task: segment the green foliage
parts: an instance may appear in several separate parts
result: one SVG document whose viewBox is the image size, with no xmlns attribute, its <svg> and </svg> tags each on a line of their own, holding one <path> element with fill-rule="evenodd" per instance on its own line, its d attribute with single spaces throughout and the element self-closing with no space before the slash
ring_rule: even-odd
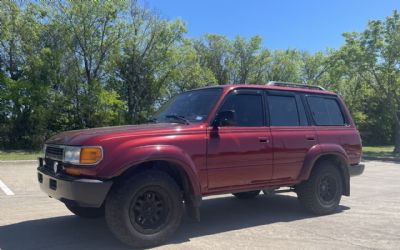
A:
<svg viewBox="0 0 400 250">
<path fill-rule="evenodd" d="M 65 130 L 143 122 L 164 102 L 172 96 L 190 89 L 217 84 L 263 84 L 272 80 L 320 85 L 330 90 L 339 92 L 347 104 L 361 132 L 365 144 L 397 144 L 396 151 L 400 150 L 400 17 L 396 11 L 384 21 L 370 21 L 364 32 L 344 33 L 345 43 L 340 49 L 311 53 L 294 49 L 270 50 L 263 47 L 261 36 L 246 38 L 238 36 L 232 39 L 216 34 L 207 34 L 197 39 L 185 39 L 186 27 L 182 20 L 165 20 L 151 10 L 139 4 L 137 0 L 63 1 L 24 1 L 2 0 L 0 4 L 0 148 L 13 149 L 39 149 L 46 138 L 54 134 Z"/>
<path fill-rule="evenodd" d="M 345 33 L 346 42 L 339 52 L 339 58 L 345 63 L 347 71 L 344 75 L 351 80 L 356 87 L 357 95 L 365 94 L 357 98 L 363 105 L 358 106 L 358 111 L 364 113 L 368 118 L 363 125 L 369 133 L 373 133 L 375 136 L 366 136 L 367 143 L 390 143 L 395 141 L 395 151 L 400 153 L 400 43 L 400 14 L 395 10 L 393 14 L 384 21 L 370 21 L 365 31 L 360 33 Z"/>
</svg>

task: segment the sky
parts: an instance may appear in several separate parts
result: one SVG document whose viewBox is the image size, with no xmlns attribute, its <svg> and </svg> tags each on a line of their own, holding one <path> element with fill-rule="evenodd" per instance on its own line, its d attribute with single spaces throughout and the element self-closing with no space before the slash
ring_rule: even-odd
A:
<svg viewBox="0 0 400 250">
<path fill-rule="evenodd" d="M 147 5 L 157 11 L 163 17 L 170 20 L 179 18 L 186 22 L 188 30 L 187 36 L 191 38 L 197 38 L 207 33 L 221 34 L 233 38 L 238 35 L 248 38 L 255 35 L 261 35 L 264 47 L 271 49 L 281 49 L 294 48 L 311 52 L 324 51 L 329 48 L 339 48 L 344 42 L 342 32 L 362 32 L 366 27 L 369 20 L 383 20 L 396 9 L 400 11 L 400 0 L 318 0 L 220 0 L 146 0 Z"/>
</svg>

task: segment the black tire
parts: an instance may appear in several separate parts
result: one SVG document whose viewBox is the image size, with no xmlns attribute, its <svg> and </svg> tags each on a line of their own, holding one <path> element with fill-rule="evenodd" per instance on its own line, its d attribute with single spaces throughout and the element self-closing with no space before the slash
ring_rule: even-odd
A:
<svg viewBox="0 0 400 250">
<path fill-rule="evenodd" d="M 343 191 L 343 181 L 340 173 L 337 167 L 331 161 L 323 161 L 318 164 L 312 172 L 308 180 L 296 187 L 296 193 L 301 204 L 309 211 L 315 214 L 320 215 L 331 214 L 337 210 L 340 202 Z"/>
<path fill-rule="evenodd" d="M 249 199 L 254 198 L 259 195 L 260 191 L 261 190 L 254 190 L 256 191 L 241 192 L 237 193 L 233 193 L 234 196 L 239 199 Z"/>
<path fill-rule="evenodd" d="M 136 175 L 118 184 L 111 191 L 106 200 L 105 213 L 106 221 L 110 229 L 115 236 L 124 243 L 132 247 L 145 248 L 159 245 L 166 241 L 178 228 L 181 221 L 183 210 L 183 201 L 182 194 L 178 186 L 170 176 L 162 172 L 156 171 L 148 171 Z"/>
<path fill-rule="evenodd" d="M 103 206 L 99 208 L 85 207 L 75 206 L 67 204 L 65 204 L 68 209 L 74 214 L 80 217 L 85 218 L 96 218 L 103 217 L 104 215 L 104 206 Z"/>
<path fill-rule="evenodd" d="M 275 196 L 276 192 L 275 194 L 275 191 L 280 188 L 266 188 L 262 190 L 265 196 L 267 197 L 271 197 Z"/>
</svg>

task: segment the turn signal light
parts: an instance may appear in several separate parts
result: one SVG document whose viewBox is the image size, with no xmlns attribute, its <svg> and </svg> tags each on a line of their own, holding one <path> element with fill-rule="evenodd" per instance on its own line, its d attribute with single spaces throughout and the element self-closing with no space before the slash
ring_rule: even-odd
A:
<svg viewBox="0 0 400 250">
<path fill-rule="evenodd" d="M 99 162 L 102 158 L 102 152 L 101 148 L 97 147 L 83 147 L 82 149 L 81 147 L 80 158 L 80 164 L 95 164 Z"/>
<path fill-rule="evenodd" d="M 81 174 L 80 169 L 75 167 L 68 167 L 64 168 L 64 171 L 68 174 L 72 175 L 76 175 L 77 176 Z"/>
</svg>

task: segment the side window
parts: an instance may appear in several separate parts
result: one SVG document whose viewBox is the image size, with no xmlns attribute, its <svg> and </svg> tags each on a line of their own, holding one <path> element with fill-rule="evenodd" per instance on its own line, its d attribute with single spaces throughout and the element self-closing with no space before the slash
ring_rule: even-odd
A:
<svg viewBox="0 0 400 250">
<path fill-rule="evenodd" d="M 237 94 L 233 93 L 228 96 L 226 100 L 221 107 L 220 111 L 233 111 L 235 114 L 235 119 L 232 125 L 235 126 L 263 126 L 264 124 L 263 102 L 261 94 Z"/>
<path fill-rule="evenodd" d="M 300 119 L 299 114 L 295 96 L 288 96 L 272 95 L 268 95 L 268 105 L 270 117 L 270 126 L 300 126 Z"/>
<path fill-rule="evenodd" d="M 315 96 L 307 98 L 310 108 L 313 117 L 316 125 L 326 126 L 327 125 L 345 125 L 345 120 L 338 102 L 334 98 L 314 97 Z"/>
</svg>

